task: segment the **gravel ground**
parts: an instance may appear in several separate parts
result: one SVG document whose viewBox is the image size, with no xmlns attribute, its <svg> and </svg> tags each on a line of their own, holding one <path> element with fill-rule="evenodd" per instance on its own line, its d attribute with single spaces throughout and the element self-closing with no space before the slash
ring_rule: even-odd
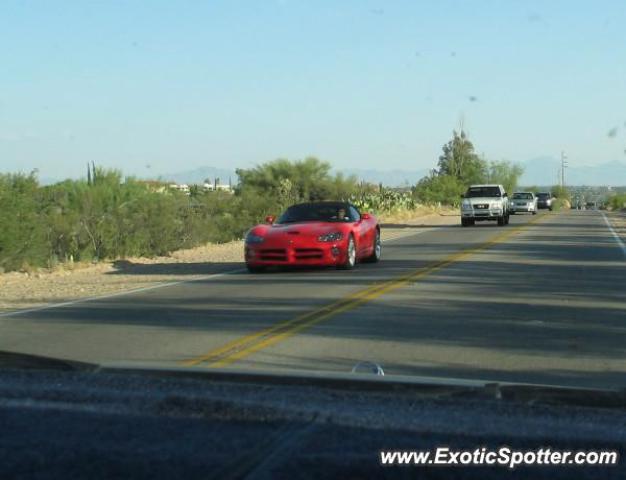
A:
<svg viewBox="0 0 626 480">
<path fill-rule="evenodd" d="M 55 303 L 149 287 L 162 283 L 193 279 L 216 272 L 242 268 L 243 256 L 243 241 L 234 241 L 223 244 L 210 244 L 191 249 L 177 251 L 166 257 L 144 258 L 129 258 L 112 262 L 103 262 L 96 264 L 82 264 L 66 265 L 54 271 L 24 272 L 13 272 L 0 274 L 0 312 L 35 307 L 51 303 Z M 421 214 L 410 219 L 403 215 L 381 218 L 383 240 L 410 233 L 410 227 L 451 225 L 458 223 L 458 215 L 451 211 L 441 211 L 437 213 Z M 158 265 L 165 265 L 161 274 Z M 172 269 L 172 264 L 176 264 L 177 268 Z M 150 269 L 146 269 L 145 265 L 150 265 Z"/>
</svg>

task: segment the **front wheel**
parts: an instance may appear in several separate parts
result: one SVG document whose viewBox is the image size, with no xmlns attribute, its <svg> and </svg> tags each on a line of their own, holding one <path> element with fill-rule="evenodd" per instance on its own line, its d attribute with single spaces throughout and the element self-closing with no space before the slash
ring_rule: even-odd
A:
<svg viewBox="0 0 626 480">
<path fill-rule="evenodd" d="M 505 224 L 505 217 L 503 216 L 499 216 L 497 219 L 497 225 L 500 226 L 504 226 Z"/>
<path fill-rule="evenodd" d="M 348 270 L 353 269 L 356 263 L 356 248 L 353 235 L 350 234 L 347 247 L 346 253 L 346 257 L 343 263 L 338 266 L 339 269 Z"/>
<path fill-rule="evenodd" d="M 376 229 L 376 234 L 374 240 L 372 254 L 364 260 L 369 263 L 377 263 L 380 259 L 382 251 L 382 247 L 380 235 L 380 231 Z"/>
</svg>

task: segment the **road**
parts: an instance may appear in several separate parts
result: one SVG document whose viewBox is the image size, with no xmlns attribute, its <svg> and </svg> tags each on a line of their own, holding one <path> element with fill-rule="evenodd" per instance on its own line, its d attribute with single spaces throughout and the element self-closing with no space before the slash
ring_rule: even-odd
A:
<svg viewBox="0 0 626 480">
<path fill-rule="evenodd" d="M 231 273 L 142 292 L 73 304 L 0 318 L 0 349 L 106 364 L 138 364 L 152 366 L 186 366 L 199 369 L 219 367 L 276 370 L 339 371 L 348 373 L 359 360 L 379 363 L 387 374 L 511 381 L 605 388 L 626 388 L 626 256 L 599 212 L 567 212 L 511 217 L 511 225 L 498 228 L 492 222 L 471 228 L 451 227 L 425 228 L 405 226 L 402 235 L 384 243 L 383 260 L 378 265 L 362 264 L 352 271 L 324 270 L 275 272 L 259 275 Z"/>
</svg>

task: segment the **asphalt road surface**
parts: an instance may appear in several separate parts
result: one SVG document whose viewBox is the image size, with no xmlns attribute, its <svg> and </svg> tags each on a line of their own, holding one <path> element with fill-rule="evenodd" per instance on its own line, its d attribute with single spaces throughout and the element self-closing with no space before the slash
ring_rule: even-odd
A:
<svg viewBox="0 0 626 480">
<path fill-rule="evenodd" d="M 147 291 L 0 317 L 0 349 L 105 364 L 139 364 L 149 366 L 185 366 L 198 369 L 219 367 L 269 370 L 350 371 L 358 361 L 372 361 L 381 365 L 386 374 L 477 379 L 609 388 L 626 388 L 626 257 L 600 212 L 570 211 L 562 213 L 541 213 L 536 216 L 512 216 L 510 226 L 500 227 L 491 222 L 468 228 L 458 226 L 429 228 L 405 226 L 401 235 L 383 244 L 383 260 L 377 265 L 364 264 L 349 272 L 331 269 L 283 271 L 252 275 L 240 271 Z"/>
</svg>

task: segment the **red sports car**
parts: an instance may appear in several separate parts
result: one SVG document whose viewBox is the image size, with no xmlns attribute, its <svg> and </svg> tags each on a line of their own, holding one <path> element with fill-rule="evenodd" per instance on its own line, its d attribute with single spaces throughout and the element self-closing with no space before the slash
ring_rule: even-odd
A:
<svg viewBox="0 0 626 480">
<path fill-rule="evenodd" d="M 245 239 L 245 260 L 249 272 L 259 272 L 270 266 L 292 265 L 315 266 L 336 266 L 343 269 L 351 269 L 359 261 L 377 262 L 381 256 L 380 228 L 377 220 L 372 214 L 360 213 L 354 205 L 344 202 L 317 202 L 298 204 L 290 207 L 276 220 L 271 216 L 266 218 L 267 224 L 258 225 L 249 230 Z"/>
</svg>

